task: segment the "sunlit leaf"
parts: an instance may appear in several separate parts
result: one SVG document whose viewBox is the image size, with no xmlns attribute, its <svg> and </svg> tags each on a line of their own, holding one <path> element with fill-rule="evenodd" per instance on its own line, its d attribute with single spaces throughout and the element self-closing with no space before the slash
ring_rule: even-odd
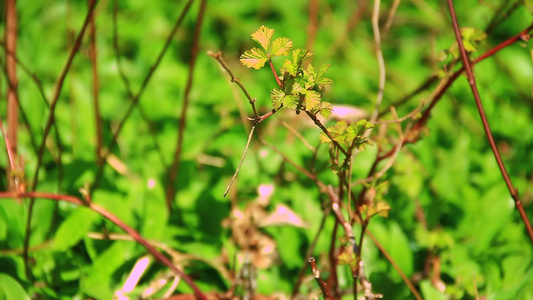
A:
<svg viewBox="0 0 533 300">
<path fill-rule="evenodd" d="M 247 50 L 241 55 L 240 60 L 242 64 L 249 68 L 259 69 L 264 66 L 267 61 L 268 61 L 268 57 L 264 51 L 258 48 L 252 48 L 251 50 Z"/>
<path fill-rule="evenodd" d="M 270 51 L 270 46 L 272 35 L 273 37 L 274 30 L 269 28 L 262 25 L 258 30 L 251 35 L 253 39 L 254 40 L 260 44 L 266 51 Z"/>
<path fill-rule="evenodd" d="M 285 56 L 289 54 L 289 52 L 292 48 L 292 40 L 289 40 L 291 39 L 284 37 L 280 37 L 282 38 L 276 38 L 272 43 L 270 50 L 270 55 L 273 56 Z"/>
<path fill-rule="evenodd" d="M 321 97 L 319 93 L 313 90 L 307 90 L 305 94 L 305 105 L 307 110 L 314 110 L 318 108 L 320 103 Z"/>
<path fill-rule="evenodd" d="M 285 107 L 289 108 L 294 109 L 297 107 L 299 98 L 295 95 L 289 94 L 285 94 L 285 92 L 281 90 L 277 89 L 273 89 L 271 92 L 271 97 L 273 105 L 275 109 L 279 109 L 282 105 Z"/>
</svg>

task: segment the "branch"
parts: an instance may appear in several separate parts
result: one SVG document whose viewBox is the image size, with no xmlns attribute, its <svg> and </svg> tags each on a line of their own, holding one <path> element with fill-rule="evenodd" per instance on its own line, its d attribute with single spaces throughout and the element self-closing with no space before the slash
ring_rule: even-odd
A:
<svg viewBox="0 0 533 300">
<path fill-rule="evenodd" d="M 154 258 L 171 269 L 175 274 L 185 280 L 189 286 L 193 289 L 195 296 L 199 299 L 207 299 L 205 295 L 201 292 L 191 279 L 191 278 L 178 269 L 168 258 L 159 252 L 136 231 L 125 223 L 115 215 L 103 208 L 97 205 L 92 203 L 89 199 L 85 200 L 69 195 L 47 193 L 45 192 L 26 192 L 22 193 L 0 192 L 0 199 L 7 199 L 28 198 L 34 199 L 37 198 L 41 198 L 59 201 L 65 201 L 80 206 L 87 207 L 117 225 L 154 256 Z"/>
<path fill-rule="evenodd" d="M 329 132 L 316 116 L 309 112 L 310 111 L 305 111 L 306 113 L 313 121 L 328 137 L 335 146 L 347 157 L 349 157 L 350 156 L 346 150 L 336 141 L 334 140 Z"/>
<path fill-rule="evenodd" d="M 251 97 L 250 95 L 242 83 L 234 75 L 227 64 L 224 60 L 221 52 L 215 53 L 208 51 L 207 54 L 217 60 L 222 67 L 228 74 L 230 76 L 231 82 L 232 82 L 238 85 L 243 92 L 247 98 L 249 102 L 252 107 L 254 115 L 257 119 L 259 117 L 255 105 L 256 99 Z"/>
<path fill-rule="evenodd" d="M 70 53 L 65 66 L 59 77 L 54 96 L 51 103 L 49 116 L 44 130 L 43 137 L 37 157 L 37 162 L 32 184 L 31 190 L 35 192 L 37 185 L 39 172 L 42 161 L 47 138 L 54 121 L 55 108 L 66 76 L 69 70 L 73 60 L 79 49 L 85 32 L 89 22 L 91 19 L 97 2 L 95 1 L 90 4 L 88 12 L 82 27 L 76 39 L 73 47 Z M 31 273 L 28 262 L 28 250 L 31 231 L 31 223 L 34 201 L 35 200 L 31 199 L 28 208 L 28 214 L 26 222 L 26 229 L 24 241 L 24 259 L 26 274 L 31 278 Z"/>
<path fill-rule="evenodd" d="M 381 41 L 379 25 L 379 20 L 380 0 L 374 0 L 374 4 L 372 16 L 372 24 L 374 39 L 375 46 L 376 56 L 378 62 L 379 72 L 379 79 L 378 92 L 377 92 L 375 108 L 370 120 L 371 123 L 377 119 L 380 107 L 383 99 L 383 95 L 385 86 L 386 75 L 385 64 L 381 47 Z"/>
<path fill-rule="evenodd" d="M 119 123 L 107 148 L 107 152 L 104 157 L 104 160 L 106 160 L 114 145 L 116 145 L 118 138 L 125 123 L 131 114 L 133 110 L 137 105 L 139 101 L 155 71 L 158 67 L 162 59 L 169 47 L 175 34 L 180 26 L 188 11 L 193 1 L 194 0 L 189 0 L 185 5 L 182 11 L 176 21 L 169 35 L 166 40 L 164 45 L 156 59 L 143 81 L 140 89 L 137 94 L 133 97 L 131 102 L 125 114 Z M 94 192 L 98 186 L 100 180 L 103 174 L 103 171 L 105 164 L 104 164 L 98 168 L 92 188 L 90 192 Z"/>
<path fill-rule="evenodd" d="M 195 66 L 199 48 L 199 42 L 206 4 L 206 0 L 201 0 L 200 6 L 193 36 L 191 55 L 189 63 L 189 71 L 184 93 L 184 100 L 180 118 L 177 136 L 177 144 L 167 184 L 166 197 L 166 202 L 168 213 L 172 212 L 172 201 L 174 198 L 176 193 L 175 188 L 175 183 L 179 168 L 180 159 L 183 145 L 183 138 L 186 125 L 187 110 L 189 103 L 189 95 L 192 87 L 194 75 Z"/>
<path fill-rule="evenodd" d="M 308 260 L 310 265 L 312 269 L 313 276 L 318 284 L 320 288 L 325 299 L 330 300 L 334 300 L 335 298 L 331 296 L 328 290 L 327 285 L 321 277 L 320 275 L 320 271 L 318 269 L 316 265 L 315 258 L 311 256 Z"/>
<path fill-rule="evenodd" d="M 240 161 L 238 166 L 230 182 L 225 191 L 223 196 L 226 197 L 226 196 L 235 180 L 239 172 L 246 155 L 256 126 L 254 124 L 251 129 L 249 134 L 247 142 Z"/>
<path fill-rule="evenodd" d="M 468 78 L 468 82 L 471 88 L 482 122 L 487 138 L 505 182 L 510 193 L 515 202 L 516 208 L 517 208 L 531 240 L 533 243 L 533 230 L 519 197 L 517 189 L 513 185 L 504 164 L 491 132 L 488 121 L 485 114 L 477 87 L 475 77 L 468 57 L 461 38 L 460 31 L 452 0 L 448 0 L 448 4 L 456 38 L 460 51 L 466 73 Z"/>
</svg>

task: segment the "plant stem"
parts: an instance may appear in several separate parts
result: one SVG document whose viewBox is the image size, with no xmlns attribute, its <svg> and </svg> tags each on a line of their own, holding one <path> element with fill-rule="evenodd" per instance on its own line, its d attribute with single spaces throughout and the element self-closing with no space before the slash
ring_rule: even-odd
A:
<svg viewBox="0 0 533 300">
<path fill-rule="evenodd" d="M 455 12 L 454 6 L 452 0 L 447 0 L 457 42 L 458 43 L 463 63 L 467 76 L 469 85 L 470 85 L 483 126 L 485 132 L 491 148 L 508 189 L 515 202 L 516 207 L 522 219 L 532 243 L 533 243 L 533 229 L 530 224 L 529 220 L 520 200 L 517 189 L 513 185 L 492 135 L 492 133 L 487 119 L 484 110 L 477 87 L 475 77 L 468 57 L 462 41 L 459 26 Z"/>
</svg>

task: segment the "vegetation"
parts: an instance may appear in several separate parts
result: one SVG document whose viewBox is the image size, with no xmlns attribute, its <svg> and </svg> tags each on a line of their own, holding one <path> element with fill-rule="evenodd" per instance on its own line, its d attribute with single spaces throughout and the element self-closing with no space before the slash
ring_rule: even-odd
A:
<svg viewBox="0 0 533 300">
<path fill-rule="evenodd" d="M 0 157 L 0 297 L 4 299 L 356 299 L 533 299 L 533 233 L 531 229 L 533 186 L 533 127 L 528 125 L 533 115 L 533 52 L 528 42 L 533 26 L 530 1 L 342 1 L 294 0 L 242 3 L 238 1 L 69 1 L 43 2 L 6 0 L 2 20 L 0 110 L 4 155 Z"/>
</svg>

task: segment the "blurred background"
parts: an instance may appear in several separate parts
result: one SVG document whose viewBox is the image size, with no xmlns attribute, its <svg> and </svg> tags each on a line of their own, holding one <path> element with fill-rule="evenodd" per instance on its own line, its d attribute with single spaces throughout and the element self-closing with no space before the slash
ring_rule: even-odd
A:
<svg viewBox="0 0 533 300">
<path fill-rule="evenodd" d="M 309 247 L 317 237 L 312 253 L 326 280 L 330 274 L 330 245 L 345 243 L 332 214 L 324 215 L 326 201 L 313 182 L 284 159 L 315 172 L 323 183 L 337 185 L 336 175 L 329 169 L 328 147 L 319 145 L 320 130 L 303 115 L 284 109 L 259 125 L 255 134 L 276 147 L 283 156 L 254 137 L 237 179 L 227 197 L 222 197 L 245 149 L 251 123 L 245 117 L 254 116 L 247 99 L 209 52 L 221 51 L 228 66 L 255 99 L 260 115 L 272 110 L 270 92 L 277 84 L 268 67 L 258 71 L 241 66 L 239 58 L 243 51 L 257 46 L 249 35 L 263 25 L 275 30 L 274 37 L 290 37 L 295 48 L 311 49 L 313 66 L 331 65 L 325 76 L 333 80 L 323 99 L 335 105 L 346 105 L 354 112 L 370 117 L 375 105 L 379 76 L 371 20 L 374 1 L 273 0 L 269 1 L 207 1 L 198 38 L 197 58 L 190 72 L 200 1 L 117 1 L 98 1 L 94 14 L 94 30 L 89 26 L 64 82 L 55 109 L 55 124 L 49 133 L 35 190 L 81 197 L 79 189 L 89 185 L 93 201 L 112 212 L 173 259 L 203 291 L 225 296 L 288 298 L 297 286 L 301 299 L 318 299 L 320 291 L 308 267 L 300 277 L 300 269 L 307 264 Z M 425 299 L 533 299 L 533 248 L 488 144 L 467 80 L 461 75 L 434 108 L 418 142 L 403 147 L 390 170 L 379 180 L 386 186 L 379 196 L 391 206 L 388 218 L 374 217 L 368 229 Z M 192 293 L 187 284 L 179 282 L 159 263 L 150 263 L 132 291 L 124 287 L 136 262 L 147 252 L 110 222 L 88 210 L 67 203 L 37 199 L 34 204 L 29 243 L 32 279 L 25 274 L 22 254 L 29 203 L 3 199 L 0 204 L 0 293 L 11 300 L 20 297 L 66 299 L 163 298 L 173 293 Z M 16 53 L 19 102 L 25 117 L 19 112 L 17 150 L 27 191 L 31 187 L 57 81 L 87 15 L 88 1 L 20 1 L 15 2 L 18 21 Z M 394 105 L 400 117 L 430 103 L 440 81 L 462 65 L 455 61 L 456 45 L 447 5 L 442 1 L 401 0 L 381 2 L 380 16 L 381 44 L 387 72 L 380 120 L 393 120 L 388 108 Z M 475 66 L 477 84 L 497 145 L 531 220 L 533 187 L 532 54 L 530 43 L 521 40 Z M 477 30 L 470 57 L 475 58 L 527 28 L 533 21 L 529 8 L 520 1 L 488 0 L 455 2 L 459 25 Z M 373 290 L 390 299 L 415 299 L 412 293 L 372 239 L 364 238 L 363 259 Z M 379 125 L 371 134 L 374 143 L 354 159 L 352 181 L 366 178 L 380 148 L 386 152 L 398 142 L 395 125 Z M 350 267 L 337 265 L 338 282 L 347 299 L 353 299 Z M 0 190 L 9 191 L 7 155 L 0 155 Z M 152 68 L 181 14 L 183 18 L 157 68 Z M 5 70 L 0 77 L 0 96 L 3 104 L 9 84 Z M 2 41 L 6 40 L 5 8 L 1 25 Z M 6 43 L 2 43 L 2 70 L 6 64 Z M 5 123 L 8 106 L 1 104 L 0 114 Z M 273 64 L 279 71 L 284 58 L 275 58 Z M 363 185 L 354 185 L 353 190 L 357 196 Z M 354 234 L 359 237 L 361 228 L 356 224 Z M 294 130 L 311 146 L 311 151 Z M 112 136 L 120 131 L 114 145 Z"/>
</svg>

